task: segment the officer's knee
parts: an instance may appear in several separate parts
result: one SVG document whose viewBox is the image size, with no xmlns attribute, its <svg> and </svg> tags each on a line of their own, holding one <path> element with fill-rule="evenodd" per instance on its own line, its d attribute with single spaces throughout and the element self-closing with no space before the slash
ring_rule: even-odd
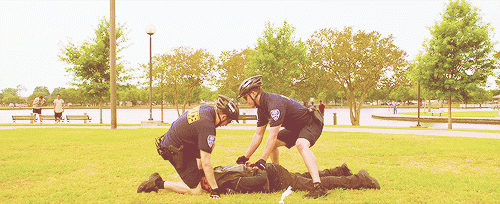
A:
<svg viewBox="0 0 500 204">
<path fill-rule="evenodd" d="M 296 142 L 296 146 L 299 151 L 301 151 L 305 149 L 309 149 L 310 147 L 310 142 L 306 139 L 302 138 L 298 138 Z"/>
</svg>

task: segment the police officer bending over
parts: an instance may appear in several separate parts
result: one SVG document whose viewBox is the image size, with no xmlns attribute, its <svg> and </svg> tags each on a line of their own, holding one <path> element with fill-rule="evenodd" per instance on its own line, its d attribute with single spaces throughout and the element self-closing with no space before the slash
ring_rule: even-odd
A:
<svg viewBox="0 0 500 204">
<path fill-rule="evenodd" d="M 239 113 L 239 109 L 235 103 L 226 96 L 219 95 L 217 103 L 214 107 L 207 105 L 201 105 L 190 110 L 181 115 L 177 120 L 173 122 L 170 128 L 166 134 L 157 139 L 157 149 L 159 154 L 173 165 L 183 182 L 177 182 L 163 181 L 158 173 L 153 173 L 148 180 L 142 182 L 138 188 L 137 193 L 144 192 L 158 191 L 158 189 L 168 188 L 178 193 L 199 194 L 201 191 L 200 181 L 202 176 L 206 176 L 208 183 L 212 190 L 209 198 L 220 198 L 219 188 L 216 182 L 210 158 L 215 142 L 216 134 L 216 128 L 222 126 L 229 124 L 232 120 L 238 121 Z M 198 165 L 196 158 L 200 158 Z"/>
<path fill-rule="evenodd" d="M 255 164 L 261 169 L 266 169 L 265 164 L 269 156 L 273 162 L 279 164 L 279 152 L 278 147 L 283 146 L 289 148 L 296 146 L 303 159 L 306 166 L 312 177 L 313 183 L 308 194 L 305 197 L 317 198 L 326 194 L 326 190 L 320 185 L 321 181 L 318 172 L 316 157 L 310 149 L 320 137 L 323 129 L 323 119 L 318 110 L 312 108 L 308 109 L 299 103 L 285 96 L 276 94 L 263 92 L 262 87 L 261 75 L 247 78 L 242 82 L 239 89 L 239 97 L 243 98 L 249 106 L 257 108 L 257 128 L 250 145 L 245 154 L 237 159 L 236 163 L 241 164 L 247 162 L 261 143 L 268 123 L 270 124 L 269 136 L 267 140 L 263 154 Z M 285 129 L 280 130 L 281 126 Z"/>
</svg>

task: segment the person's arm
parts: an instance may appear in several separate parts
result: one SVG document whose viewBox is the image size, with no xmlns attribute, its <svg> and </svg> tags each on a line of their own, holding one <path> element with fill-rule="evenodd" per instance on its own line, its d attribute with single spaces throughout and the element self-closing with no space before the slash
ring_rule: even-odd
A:
<svg viewBox="0 0 500 204">
<path fill-rule="evenodd" d="M 248 159 L 252 156 L 255 151 L 259 146 L 262 141 L 267 125 L 263 125 L 265 126 L 258 127 L 254 135 L 253 136 L 251 143 L 244 156 Z"/>
<path fill-rule="evenodd" d="M 169 181 L 165 181 L 164 184 L 164 188 L 172 191 L 177 193 L 184 194 L 198 195 L 201 191 L 201 186 L 202 185 L 198 184 L 197 188 L 191 189 L 183 182 L 177 182 Z"/>
<path fill-rule="evenodd" d="M 216 182 L 213 170 L 210 159 L 211 154 L 204 151 L 200 150 L 201 164 L 202 165 L 205 176 L 209 184 L 212 189 L 218 189 L 218 186 Z"/>
<path fill-rule="evenodd" d="M 273 127 L 271 127 L 269 131 L 270 133 L 268 138 L 266 142 L 266 145 L 264 149 L 263 154 L 261 158 L 262 160 L 267 161 L 268 158 L 271 153 L 274 149 L 277 139 L 277 138 L 281 125 Z"/>
<path fill-rule="evenodd" d="M 244 193 L 261 192 L 259 191 L 269 192 L 267 173 L 265 170 L 259 170 L 257 174 L 255 176 L 245 177 L 241 177 L 237 179 L 230 181 L 231 187 L 238 192 Z"/>
</svg>

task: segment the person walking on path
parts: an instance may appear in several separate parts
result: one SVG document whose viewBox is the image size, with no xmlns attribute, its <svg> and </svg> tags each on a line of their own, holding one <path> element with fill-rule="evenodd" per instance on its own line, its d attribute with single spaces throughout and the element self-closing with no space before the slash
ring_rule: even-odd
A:
<svg viewBox="0 0 500 204">
<path fill-rule="evenodd" d="M 397 114 L 397 110 L 398 112 L 397 108 L 397 104 L 394 100 L 392 104 L 393 106 L 393 114 Z"/>
<path fill-rule="evenodd" d="M 61 99 L 61 95 L 59 94 L 57 94 L 57 99 L 56 99 L 53 101 L 54 109 L 55 122 L 57 123 L 61 122 L 62 118 L 62 114 L 64 111 L 64 100 Z"/>
<path fill-rule="evenodd" d="M 236 163 L 243 164 L 247 162 L 259 146 L 262 141 L 267 125 L 270 124 L 269 136 L 262 155 L 259 160 L 255 163 L 258 168 L 265 169 L 265 165 L 268 158 L 271 157 L 273 163 L 279 164 L 279 152 L 278 147 L 283 146 L 289 148 L 296 146 L 306 166 L 312 177 L 313 182 L 309 192 L 305 197 L 317 198 L 326 194 L 326 190 L 321 185 L 316 158 L 314 154 L 309 148 L 314 145 L 321 135 L 324 125 L 318 109 L 309 109 L 303 106 L 299 103 L 285 96 L 276 94 L 263 92 L 262 87 L 261 75 L 245 79 L 240 85 L 238 98 L 243 98 L 250 107 L 257 108 L 257 128 L 250 145 L 245 154 L 237 159 Z M 281 126 L 285 129 L 280 130 Z"/>
<path fill-rule="evenodd" d="M 32 104 L 33 106 L 33 122 L 36 123 L 37 121 L 37 114 L 40 121 L 40 124 L 42 124 L 42 120 L 41 116 L 42 112 L 42 107 L 46 102 L 46 101 L 43 96 L 40 96 L 35 98 Z"/>
<path fill-rule="evenodd" d="M 319 100 L 319 104 L 320 103 L 318 107 L 319 110 L 322 116 L 324 116 L 325 108 L 325 103 L 324 105 L 322 100 Z"/>
</svg>

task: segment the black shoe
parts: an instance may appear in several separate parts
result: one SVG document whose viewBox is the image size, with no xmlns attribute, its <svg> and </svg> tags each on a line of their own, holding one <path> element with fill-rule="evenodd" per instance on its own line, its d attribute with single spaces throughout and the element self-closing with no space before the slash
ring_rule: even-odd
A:
<svg viewBox="0 0 500 204">
<path fill-rule="evenodd" d="M 148 193 L 153 191 L 158 192 L 158 188 L 159 189 L 156 184 L 157 181 L 163 181 L 161 177 L 158 173 L 153 173 L 149 178 L 149 179 L 141 183 L 137 190 L 137 193 L 145 192 Z"/>
<path fill-rule="evenodd" d="M 320 184 L 316 186 L 315 186 L 310 192 L 302 197 L 307 198 L 312 198 L 316 199 L 320 197 L 325 196 L 328 194 L 326 189 L 321 186 L 321 184 Z"/>
<path fill-rule="evenodd" d="M 378 182 L 375 178 L 371 177 L 368 172 L 362 169 L 358 172 L 357 176 L 358 175 L 362 181 L 362 186 L 363 188 L 376 189 L 380 189 L 380 186 Z"/>
<path fill-rule="evenodd" d="M 343 172 L 343 176 L 349 176 L 353 175 L 351 170 L 348 168 L 347 164 L 343 163 L 342 163 L 340 167 L 341 168 Z"/>
</svg>

